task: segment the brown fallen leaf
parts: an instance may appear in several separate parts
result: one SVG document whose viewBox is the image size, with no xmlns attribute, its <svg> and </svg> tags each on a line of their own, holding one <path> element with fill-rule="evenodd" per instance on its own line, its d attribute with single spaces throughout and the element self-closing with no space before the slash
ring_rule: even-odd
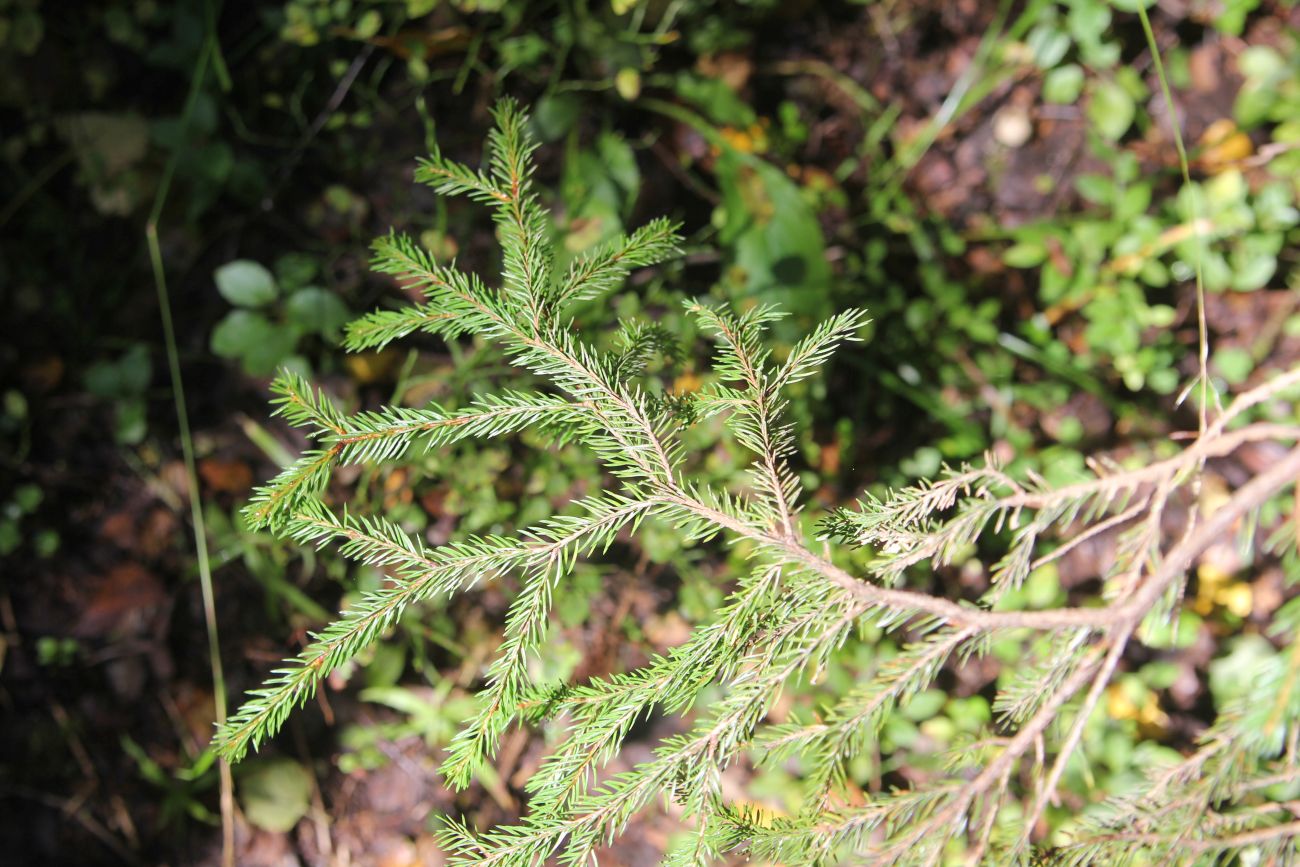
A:
<svg viewBox="0 0 1300 867">
<path fill-rule="evenodd" d="M 473 35 L 467 28 L 454 26 L 431 30 L 409 28 L 392 35 L 377 35 L 361 40 L 383 49 L 403 60 L 409 59 L 413 54 L 428 59 L 441 55 L 459 53 L 470 43 Z M 353 28 L 336 27 L 331 30 L 334 35 L 352 39 L 363 39 Z"/>
<path fill-rule="evenodd" d="M 696 65 L 698 71 L 705 77 L 719 79 L 733 91 L 738 92 L 745 87 L 754 71 L 753 61 L 746 55 L 736 51 L 724 51 L 717 54 L 700 56 Z"/>
<path fill-rule="evenodd" d="M 198 463 L 198 472 L 205 486 L 213 492 L 221 493 L 242 494 L 252 488 L 253 478 L 251 469 L 246 462 L 237 459 L 205 458 Z"/>
<path fill-rule="evenodd" d="M 20 381 L 31 391 L 39 393 L 45 393 L 53 390 L 64 379 L 65 367 L 63 360 L 56 356 L 47 356 L 25 365 L 20 372 Z"/>
<path fill-rule="evenodd" d="M 167 600 L 162 580 L 136 563 L 123 563 L 113 568 L 102 580 L 73 627 L 73 634 L 80 638 L 115 638 L 140 635 L 149 631 L 151 621 Z"/>
<path fill-rule="evenodd" d="M 99 538 L 123 550 L 130 550 L 137 544 L 136 521 L 135 516 L 125 510 L 121 510 L 108 515 L 101 523 L 99 529 Z"/>
<path fill-rule="evenodd" d="M 156 558 L 176 543 L 178 524 L 177 514 L 172 510 L 164 507 L 154 507 L 139 525 L 137 532 L 137 553 L 147 558 Z"/>
</svg>

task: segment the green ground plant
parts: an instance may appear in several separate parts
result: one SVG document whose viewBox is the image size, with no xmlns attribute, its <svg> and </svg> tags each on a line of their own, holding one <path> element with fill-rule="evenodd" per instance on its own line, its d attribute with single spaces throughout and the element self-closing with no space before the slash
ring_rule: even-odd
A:
<svg viewBox="0 0 1300 867">
<path fill-rule="evenodd" d="M 309 369 L 307 361 L 295 352 L 303 340 L 313 335 L 331 341 L 338 337 L 343 326 L 353 317 L 346 305 L 337 295 L 309 282 L 315 277 L 316 262 L 305 255 L 288 255 L 277 260 L 275 273 L 259 263 L 248 260 L 237 260 L 227 263 L 216 270 L 214 280 L 220 293 L 235 308 L 215 325 L 211 338 L 211 348 L 218 356 L 239 359 L 246 373 L 256 376 L 268 376 L 284 366 L 305 372 Z"/>
<path fill-rule="evenodd" d="M 528 812 L 516 825 L 477 831 L 447 816 L 440 839 L 458 865 L 580 864 L 657 800 L 677 805 L 692 831 L 669 855 L 670 864 L 708 864 L 736 851 L 783 864 L 878 863 L 1022 863 L 1045 858 L 1069 864 L 1284 862 L 1294 857 L 1300 689 L 1299 605 L 1287 602 L 1273 618 L 1276 641 L 1243 645 L 1253 675 L 1216 692 L 1218 717 L 1188 756 L 1145 742 L 1118 758 L 1105 795 L 1072 812 L 1052 806 L 1062 784 L 1074 786 L 1107 732 L 1099 702 L 1119 673 L 1130 645 L 1175 645 L 1188 570 L 1209 546 L 1226 538 L 1281 561 L 1291 582 L 1298 578 L 1292 505 L 1282 494 L 1300 474 L 1300 448 L 1292 447 L 1207 514 L 1190 507 L 1205 463 L 1250 443 L 1300 440 L 1295 407 L 1300 370 L 1292 370 L 1239 395 L 1187 444 L 1152 443 L 1127 467 L 1102 462 L 1065 484 L 1008 472 L 993 457 L 813 520 L 804 514 L 785 394 L 790 386 L 815 375 L 838 346 L 858 340 L 867 315 L 853 310 L 831 316 L 776 357 L 766 334 L 781 313 L 761 304 L 738 309 L 688 301 L 687 312 L 717 344 L 712 370 L 698 390 L 675 390 L 646 367 L 658 355 L 690 351 L 656 323 L 628 319 L 612 347 L 573 325 L 584 306 L 606 305 L 632 271 L 672 259 L 680 242 L 666 220 L 617 236 L 557 267 L 550 220 L 531 185 L 533 142 L 520 109 L 502 101 L 481 171 L 433 153 L 416 175 L 443 195 L 465 195 L 492 208 L 503 253 L 501 286 L 437 260 L 409 237 L 393 233 L 375 242 L 375 268 L 421 288 L 425 302 L 367 315 L 347 327 L 349 349 L 374 349 L 416 333 L 492 340 L 534 388 L 477 396 L 457 408 L 392 406 L 351 415 L 297 373 L 276 381 L 278 412 L 319 443 L 258 493 L 245 512 L 250 523 L 302 544 L 337 542 L 343 555 L 387 570 L 391 580 L 357 600 L 232 715 L 215 738 L 220 754 L 236 761 L 273 735 L 328 675 L 379 641 L 412 607 L 498 581 L 515 589 L 500 646 L 481 683 L 476 710 L 450 741 L 441 770 L 450 786 L 468 787 L 513 725 L 537 726 L 551 735 L 551 751 L 528 782 Z M 473 535 L 433 547 L 391 519 L 330 502 L 330 477 L 339 465 L 396 463 L 424 449 L 525 432 L 547 444 L 582 446 L 602 463 L 606 486 L 510 535 Z M 572 683 L 532 664 L 548 647 L 554 600 L 585 558 L 600 557 L 620 537 L 659 531 L 696 546 L 726 540 L 737 570 L 717 608 L 699 618 L 687 640 L 634 671 Z M 990 714 L 956 714 L 965 727 L 936 740 L 899 734 L 945 705 L 935 679 L 988 657 L 1007 661 Z M 748 761 L 778 766 L 797 784 L 798 803 L 781 814 L 728 798 L 722 782 L 728 768 Z M 1053 581 L 1051 566 L 1074 547 L 1111 529 L 1121 537 L 1098 592 L 1067 597 Z M 687 443 L 693 429 L 718 419 L 752 458 L 744 485 L 711 479 Z M 884 740 L 927 773 L 911 785 L 863 797 L 861 759 Z M 661 739 L 649 760 L 618 773 L 606 771 L 638 722 L 650 715 L 678 718 L 678 733 Z M 976 600 L 951 599 L 925 592 L 934 571 L 956 563 L 986 570 L 989 588 Z M 867 678 L 843 677 L 844 659 L 878 644 L 887 635 L 900 650 L 872 660 Z M 817 693 L 817 707 L 777 718 L 775 704 L 785 691 Z M 985 565 L 973 552 L 998 539 L 1006 552 Z M 1177 514 L 1186 526 L 1170 541 L 1163 522 Z"/>
</svg>

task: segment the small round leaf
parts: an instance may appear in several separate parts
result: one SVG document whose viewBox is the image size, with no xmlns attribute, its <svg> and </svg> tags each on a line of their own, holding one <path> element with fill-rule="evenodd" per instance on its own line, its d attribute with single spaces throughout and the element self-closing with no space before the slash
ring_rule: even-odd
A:
<svg viewBox="0 0 1300 867">
<path fill-rule="evenodd" d="M 250 823 L 264 830 L 276 833 L 285 833 L 292 830 L 309 809 L 312 782 L 310 774 L 302 765 L 288 758 L 269 758 L 250 762 L 239 778 L 238 792 L 243 810 Z"/>
<path fill-rule="evenodd" d="M 285 309 L 288 320 L 305 332 L 314 332 L 328 338 L 334 337 L 352 318 L 351 312 L 337 295 L 321 288 L 309 286 L 297 291 L 288 299 Z"/>
<path fill-rule="evenodd" d="M 211 349 L 215 354 L 228 358 L 238 358 L 255 351 L 256 347 L 274 339 L 276 329 L 265 317 L 260 314 L 245 310 L 236 310 L 231 312 L 218 323 L 211 336 Z"/>
<path fill-rule="evenodd" d="M 1085 78 L 1083 68 L 1076 64 L 1067 64 L 1053 69 L 1045 75 L 1043 86 L 1043 97 L 1046 102 L 1060 104 L 1072 104 L 1077 100 L 1082 90 Z"/>
<path fill-rule="evenodd" d="M 265 305 L 273 301 L 278 293 L 276 282 L 270 271 L 259 263 L 249 260 L 235 260 L 219 267 L 213 274 L 219 291 L 225 299 L 236 306 L 253 308 Z"/>
<path fill-rule="evenodd" d="M 1136 113 L 1136 108 L 1133 97 L 1118 83 L 1111 81 L 1099 81 L 1094 88 L 1087 112 L 1089 119 L 1098 133 L 1108 141 L 1117 141 L 1126 133 L 1132 124 Z"/>
</svg>

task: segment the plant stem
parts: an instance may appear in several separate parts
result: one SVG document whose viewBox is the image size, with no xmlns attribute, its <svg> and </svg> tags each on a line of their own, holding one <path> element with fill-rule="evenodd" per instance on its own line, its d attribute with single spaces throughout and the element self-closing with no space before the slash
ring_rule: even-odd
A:
<svg viewBox="0 0 1300 867">
<path fill-rule="evenodd" d="M 1199 430 L 1203 435 L 1207 428 L 1207 417 L 1209 401 L 1209 384 L 1208 369 L 1209 345 L 1203 270 L 1203 236 L 1201 228 L 1203 222 L 1200 217 L 1200 197 L 1194 196 L 1189 200 L 1193 214 L 1186 215 L 1187 222 L 1195 228 L 1195 236 L 1199 242 L 1196 246 L 1196 259 L 1194 263 L 1198 322 L 1198 349 L 1200 396 L 1198 415 Z M 1137 12 L 1141 22 L 1165 103 L 1169 112 L 1170 123 L 1185 188 L 1191 187 L 1189 163 L 1181 132 L 1177 111 L 1152 26 L 1144 5 L 1138 4 Z"/>
<path fill-rule="evenodd" d="M 174 151 L 166 164 L 146 226 L 146 236 L 166 348 L 171 387 L 177 419 L 188 488 L 188 494 L 206 628 L 209 660 L 213 678 L 213 696 L 215 720 L 218 727 L 224 725 L 226 714 L 226 690 L 221 655 L 210 562 L 191 433 L 162 253 L 158 237 L 158 224 L 176 168 L 179 151 Z M 220 812 L 222 823 L 222 867 L 234 867 L 233 781 L 229 761 L 218 757 L 220 785 Z M 213 53 L 215 32 L 205 42 L 196 61 L 183 114 L 186 121 L 191 116 L 204 82 Z M 209 24 L 215 24 L 215 10 L 209 5 Z"/>
</svg>

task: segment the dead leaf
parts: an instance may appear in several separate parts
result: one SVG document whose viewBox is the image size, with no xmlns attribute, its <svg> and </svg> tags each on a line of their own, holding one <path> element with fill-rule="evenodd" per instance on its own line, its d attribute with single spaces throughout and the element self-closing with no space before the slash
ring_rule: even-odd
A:
<svg viewBox="0 0 1300 867">
<path fill-rule="evenodd" d="M 1216 44 L 1206 44 L 1193 49 L 1190 53 L 1188 60 L 1188 69 L 1193 89 L 1202 93 L 1211 93 L 1217 90 L 1221 81 L 1220 67 L 1223 59 L 1221 50 Z"/>
<path fill-rule="evenodd" d="M 135 547 L 137 540 L 134 516 L 124 510 L 111 514 L 101 522 L 99 530 L 99 537 L 104 540 L 123 550 L 129 550 Z"/>
<path fill-rule="evenodd" d="M 1222 118 L 1212 123 L 1200 137 L 1199 142 L 1202 149 L 1198 162 L 1205 170 L 1213 173 L 1223 171 L 1234 166 L 1252 155 L 1254 151 L 1253 144 L 1249 136 L 1238 129 L 1234 121 L 1229 118 Z"/>
<path fill-rule="evenodd" d="M 210 739 L 215 718 L 215 706 L 212 691 L 186 681 L 181 681 L 172 690 L 178 716 L 195 744 L 204 744 Z"/>
<path fill-rule="evenodd" d="M 178 523 L 176 513 L 170 509 L 159 506 L 151 510 L 138 529 L 138 552 L 148 558 L 156 558 L 175 543 Z"/>
<path fill-rule="evenodd" d="M 251 468 L 242 460 L 215 458 L 205 458 L 199 461 L 198 472 L 207 489 L 219 493 L 241 494 L 252 488 L 253 480 Z"/>
<path fill-rule="evenodd" d="M 384 478 L 383 485 L 385 507 L 392 508 L 399 504 L 409 504 L 413 498 L 413 492 L 408 482 L 408 472 L 403 468 L 397 468 Z"/>
<path fill-rule="evenodd" d="M 50 355 L 24 365 L 20 373 L 20 377 L 24 385 L 32 391 L 40 393 L 45 393 L 51 391 L 62 381 L 65 371 L 65 366 L 63 360 L 57 356 Z"/>
<path fill-rule="evenodd" d="M 405 356 L 399 350 L 387 349 L 382 351 L 357 353 L 346 356 L 345 364 L 355 380 L 364 385 L 388 378 L 397 368 Z"/>
<path fill-rule="evenodd" d="M 841 446 L 838 437 L 830 443 L 820 446 L 819 453 L 819 461 L 821 472 L 828 476 L 833 477 L 838 475 L 841 461 Z"/>
<path fill-rule="evenodd" d="M 371 44 L 384 49 L 400 59 L 408 59 L 414 54 L 426 60 L 441 55 L 459 53 L 471 42 L 472 35 L 467 28 L 456 26 L 425 31 L 414 29 L 405 29 L 391 36 L 377 35 L 366 40 Z M 356 32 L 350 28 L 335 28 L 334 33 L 351 38 L 357 38 Z"/>
<path fill-rule="evenodd" d="M 692 372 L 688 371 L 678 376 L 673 383 L 672 392 L 679 395 L 691 393 L 698 391 L 703 384 L 699 377 Z"/>
<path fill-rule="evenodd" d="M 182 502 L 188 498 L 189 486 L 188 474 L 183 462 L 179 460 L 172 460 L 163 465 L 159 472 L 159 478 L 169 493 L 173 494 L 177 502 Z M 164 500 L 167 496 L 163 494 Z"/>
<path fill-rule="evenodd" d="M 402 837 L 394 837 L 388 839 L 382 847 L 382 851 L 376 853 L 376 867 L 420 867 L 421 863 L 415 846 L 409 839 Z"/>
<path fill-rule="evenodd" d="M 166 601 L 165 587 L 159 578 L 136 563 L 124 563 L 113 568 L 99 585 L 89 603 L 82 611 L 73 629 L 73 635 L 82 638 L 123 637 L 147 633 L 154 616 Z"/>
<path fill-rule="evenodd" d="M 726 51 L 713 55 L 704 55 L 699 58 L 696 65 L 699 72 L 706 77 L 719 79 L 733 91 L 738 92 L 745 87 L 754 70 L 754 64 L 747 56 L 735 51 Z"/>
<path fill-rule="evenodd" d="M 644 632 L 648 641 L 656 648 L 669 648 L 684 644 L 690 635 L 690 627 L 677 611 L 670 611 L 664 615 L 651 617 L 644 624 Z"/>
</svg>

